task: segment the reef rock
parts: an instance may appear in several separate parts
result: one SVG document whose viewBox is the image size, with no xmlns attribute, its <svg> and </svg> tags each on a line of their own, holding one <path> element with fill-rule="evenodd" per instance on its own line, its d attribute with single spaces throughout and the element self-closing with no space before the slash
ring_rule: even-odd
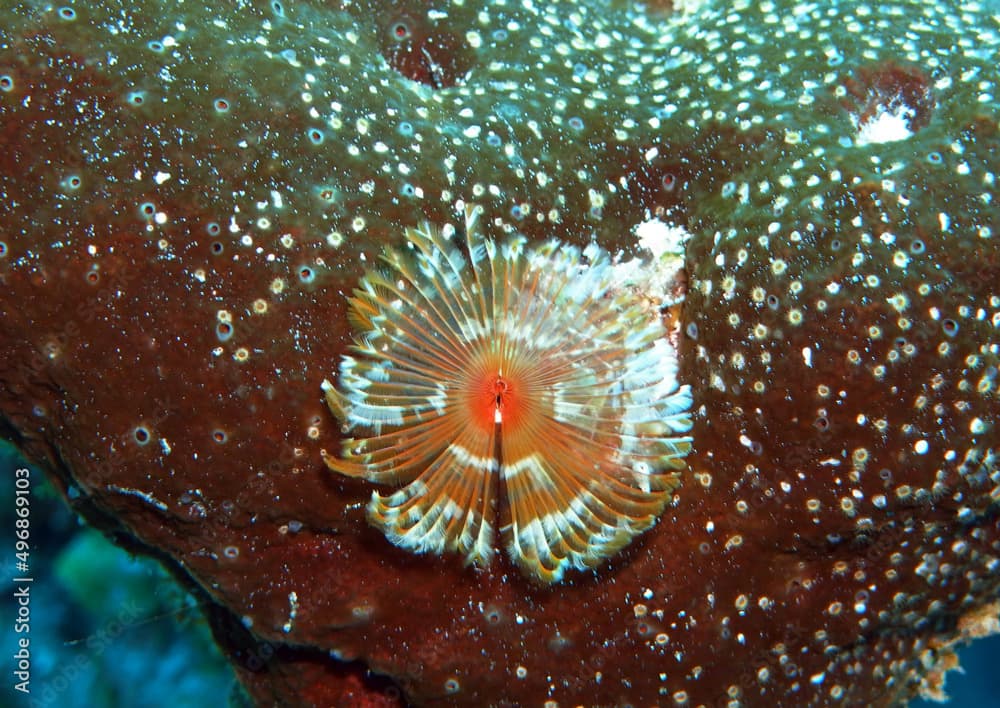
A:
<svg viewBox="0 0 1000 708">
<path fill-rule="evenodd" d="M 995 7 L 959 2 L 709 2 L 651 9 L 606 2 L 303 2 L 173 3 L 5 3 L 0 18 L 0 431 L 53 474 L 74 507 L 117 539 L 156 555 L 204 599 L 216 634 L 258 702 L 287 704 L 624 705 L 879 705 L 939 692 L 955 643 L 996 629 L 1000 584 L 1000 477 L 997 421 L 1000 351 L 1000 107 L 1000 28 Z M 324 405 L 320 382 L 334 376 L 351 339 L 346 298 L 385 245 L 402 246 L 405 230 L 422 222 L 456 223 L 458 202 L 479 204 L 484 235 L 598 244 L 625 259 L 644 254 L 634 228 L 655 218 L 686 235 L 687 294 L 679 313 L 680 380 L 692 387 L 692 444 L 680 485 L 658 524 L 605 565 L 540 588 L 501 556 L 487 569 L 465 568 L 460 557 L 415 555 L 391 545 L 363 517 L 372 486 L 327 471 L 320 450 L 339 451 L 340 426 Z"/>
</svg>

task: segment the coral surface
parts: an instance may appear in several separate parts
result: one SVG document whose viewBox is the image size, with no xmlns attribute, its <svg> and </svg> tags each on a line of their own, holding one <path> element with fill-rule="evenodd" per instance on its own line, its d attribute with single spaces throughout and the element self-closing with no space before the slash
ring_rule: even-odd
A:
<svg viewBox="0 0 1000 708">
<path fill-rule="evenodd" d="M 797 3 L 786 0 L 660 4 L 648 10 L 622 2 L 262 2 L 7 2 L 0 11 L 0 432 L 50 471 L 74 506 L 102 529 L 159 557 L 205 599 L 214 629 L 253 695 L 263 703 L 532 705 L 619 704 L 735 705 L 882 704 L 939 691 L 956 642 L 995 629 L 1000 578 L 1000 477 L 996 418 L 1000 388 L 1000 217 L 996 181 L 1000 166 L 1000 26 L 995 5 L 936 1 Z M 351 340 L 346 298 L 385 245 L 401 247 L 406 227 L 457 221 L 457 201 L 482 205 L 483 234 L 501 243 L 515 234 L 637 254 L 636 227 L 654 216 L 688 234 L 678 379 L 692 388 L 692 446 L 680 485 L 658 524 L 608 563 L 545 589 L 531 584 L 502 556 L 486 569 L 465 568 L 459 556 L 418 556 L 394 547 L 364 521 L 371 485 L 327 471 L 320 450 L 340 450 L 341 427 L 324 405 L 320 383 L 334 374 Z"/>
</svg>

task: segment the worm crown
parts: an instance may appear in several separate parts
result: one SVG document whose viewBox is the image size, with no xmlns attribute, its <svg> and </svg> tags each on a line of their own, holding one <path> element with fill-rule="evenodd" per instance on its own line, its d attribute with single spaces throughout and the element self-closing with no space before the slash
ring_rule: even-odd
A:
<svg viewBox="0 0 1000 708">
<path fill-rule="evenodd" d="M 566 570 L 594 567 L 654 524 L 679 481 L 689 443 L 691 391 L 677 382 L 677 357 L 657 314 L 632 290 L 622 287 L 609 255 L 594 244 L 582 250 L 554 240 L 532 249 L 519 236 L 500 246 L 476 233 L 476 208 L 467 209 L 463 244 L 456 229 L 426 226 L 406 231 L 412 253 L 387 248 L 382 257 L 384 268 L 367 272 L 349 305 L 358 336 L 350 354 L 343 357 L 336 383 L 322 382 L 326 400 L 347 434 L 340 457 L 325 455 L 326 464 L 337 472 L 398 489 L 385 494 L 374 492 L 367 508 L 369 520 L 395 545 L 417 552 L 464 554 L 467 563 L 490 564 L 497 526 L 510 557 L 526 574 L 546 584 L 560 580 Z"/>
</svg>

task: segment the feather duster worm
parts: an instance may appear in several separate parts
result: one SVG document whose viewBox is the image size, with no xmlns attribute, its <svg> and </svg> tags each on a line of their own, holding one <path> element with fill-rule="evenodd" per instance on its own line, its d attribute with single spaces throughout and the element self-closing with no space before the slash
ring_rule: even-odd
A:
<svg viewBox="0 0 1000 708">
<path fill-rule="evenodd" d="M 367 508 L 368 518 L 393 544 L 415 552 L 464 554 L 467 563 L 488 565 L 494 552 L 494 530 L 498 525 L 511 559 L 528 575 L 548 584 L 560 580 L 566 570 L 592 568 L 655 524 L 676 486 L 688 446 L 690 390 L 676 381 L 677 357 L 656 312 L 639 295 L 621 286 L 609 255 L 593 244 L 582 251 L 554 240 L 532 249 L 520 237 L 501 246 L 476 234 L 476 209 L 467 209 L 464 242 L 452 226 L 441 230 L 428 226 L 406 231 L 413 254 L 387 248 L 381 257 L 388 269 L 368 271 L 349 305 L 359 335 L 350 355 L 342 357 L 337 385 L 323 381 L 326 401 L 348 434 L 361 429 L 365 436 L 344 440 L 341 458 L 323 454 L 329 467 L 342 474 L 400 488 L 386 495 L 375 491 Z"/>
</svg>

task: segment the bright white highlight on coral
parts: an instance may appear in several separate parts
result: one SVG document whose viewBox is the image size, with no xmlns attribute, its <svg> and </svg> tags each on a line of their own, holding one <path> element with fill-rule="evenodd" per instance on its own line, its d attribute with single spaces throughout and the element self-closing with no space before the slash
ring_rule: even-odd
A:
<svg viewBox="0 0 1000 708">
<path fill-rule="evenodd" d="M 594 567 L 653 525 L 675 489 L 689 445 L 691 391 L 677 382 L 677 355 L 648 296 L 622 284 L 616 264 L 595 244 L 582 251 L 554 240 L 532 249 L 519 237 L 501 246 L 476 234 L 476 209 L 467 209 L 464 232 L 427 226 L 406 231 L 410 249 L 385 249 L 382 271 L 368 271 L 351 301 L 351 318 L 359 332 L 351 356 L 343 356 L 337 383 L 323 382 L 325 398 L 346 432 L 362 435 L 344 439 L 341 457 L 325 456 L 327 464 L 337 472 L 400 488 L 387 494 L 373 493 L 367 517 L 394 544 L 415 552 L 463 554 L 467 562 L 486 566 L 493 556 L 494 530 L 498 525 L 509 555 L 526 574 L 543 582 L 557 582 L 567 570 Z M 675 252 L 658 256 L 682 263 L 682 240 L 674 239 Z"/>
<path fill-rule="evenodd" d="M 679 288 L 685 263 L 685 246 L 691 235 L 684 227 L 663 222 L 656 218 L 650 218 L 633 228 L 642 252 L 641 257 L 616 266 L 624 281 L 640 293 L 654 301 L 661 307 L 669 307 L 683 301 L 683 291 Z M 647 251 L 652 258 L 646 256 Z"/>
<path fill-rule="evenodd" d="M 859 125 L 859 133 L 856 139 L 857 145 L 878 144 L 903 140 L 911 137 L 913 133 L 910 128 L 910 122 L 913 118 L 915 112 L 904 104 L 899 104 L 890 108 L 879 106 L 878 112 L 868 120 Z"/>
<path fill-rule="evenodd" d="M 636 226 L 634 230 L 640 247 L 649 251 L 655 259 L 660 259 L 666 255 L 683 256 L 685 244 L 690 237 L 690 233 L 684 227 L 665 223 L 656 218 L 650 218 Z"/>
</svg>

